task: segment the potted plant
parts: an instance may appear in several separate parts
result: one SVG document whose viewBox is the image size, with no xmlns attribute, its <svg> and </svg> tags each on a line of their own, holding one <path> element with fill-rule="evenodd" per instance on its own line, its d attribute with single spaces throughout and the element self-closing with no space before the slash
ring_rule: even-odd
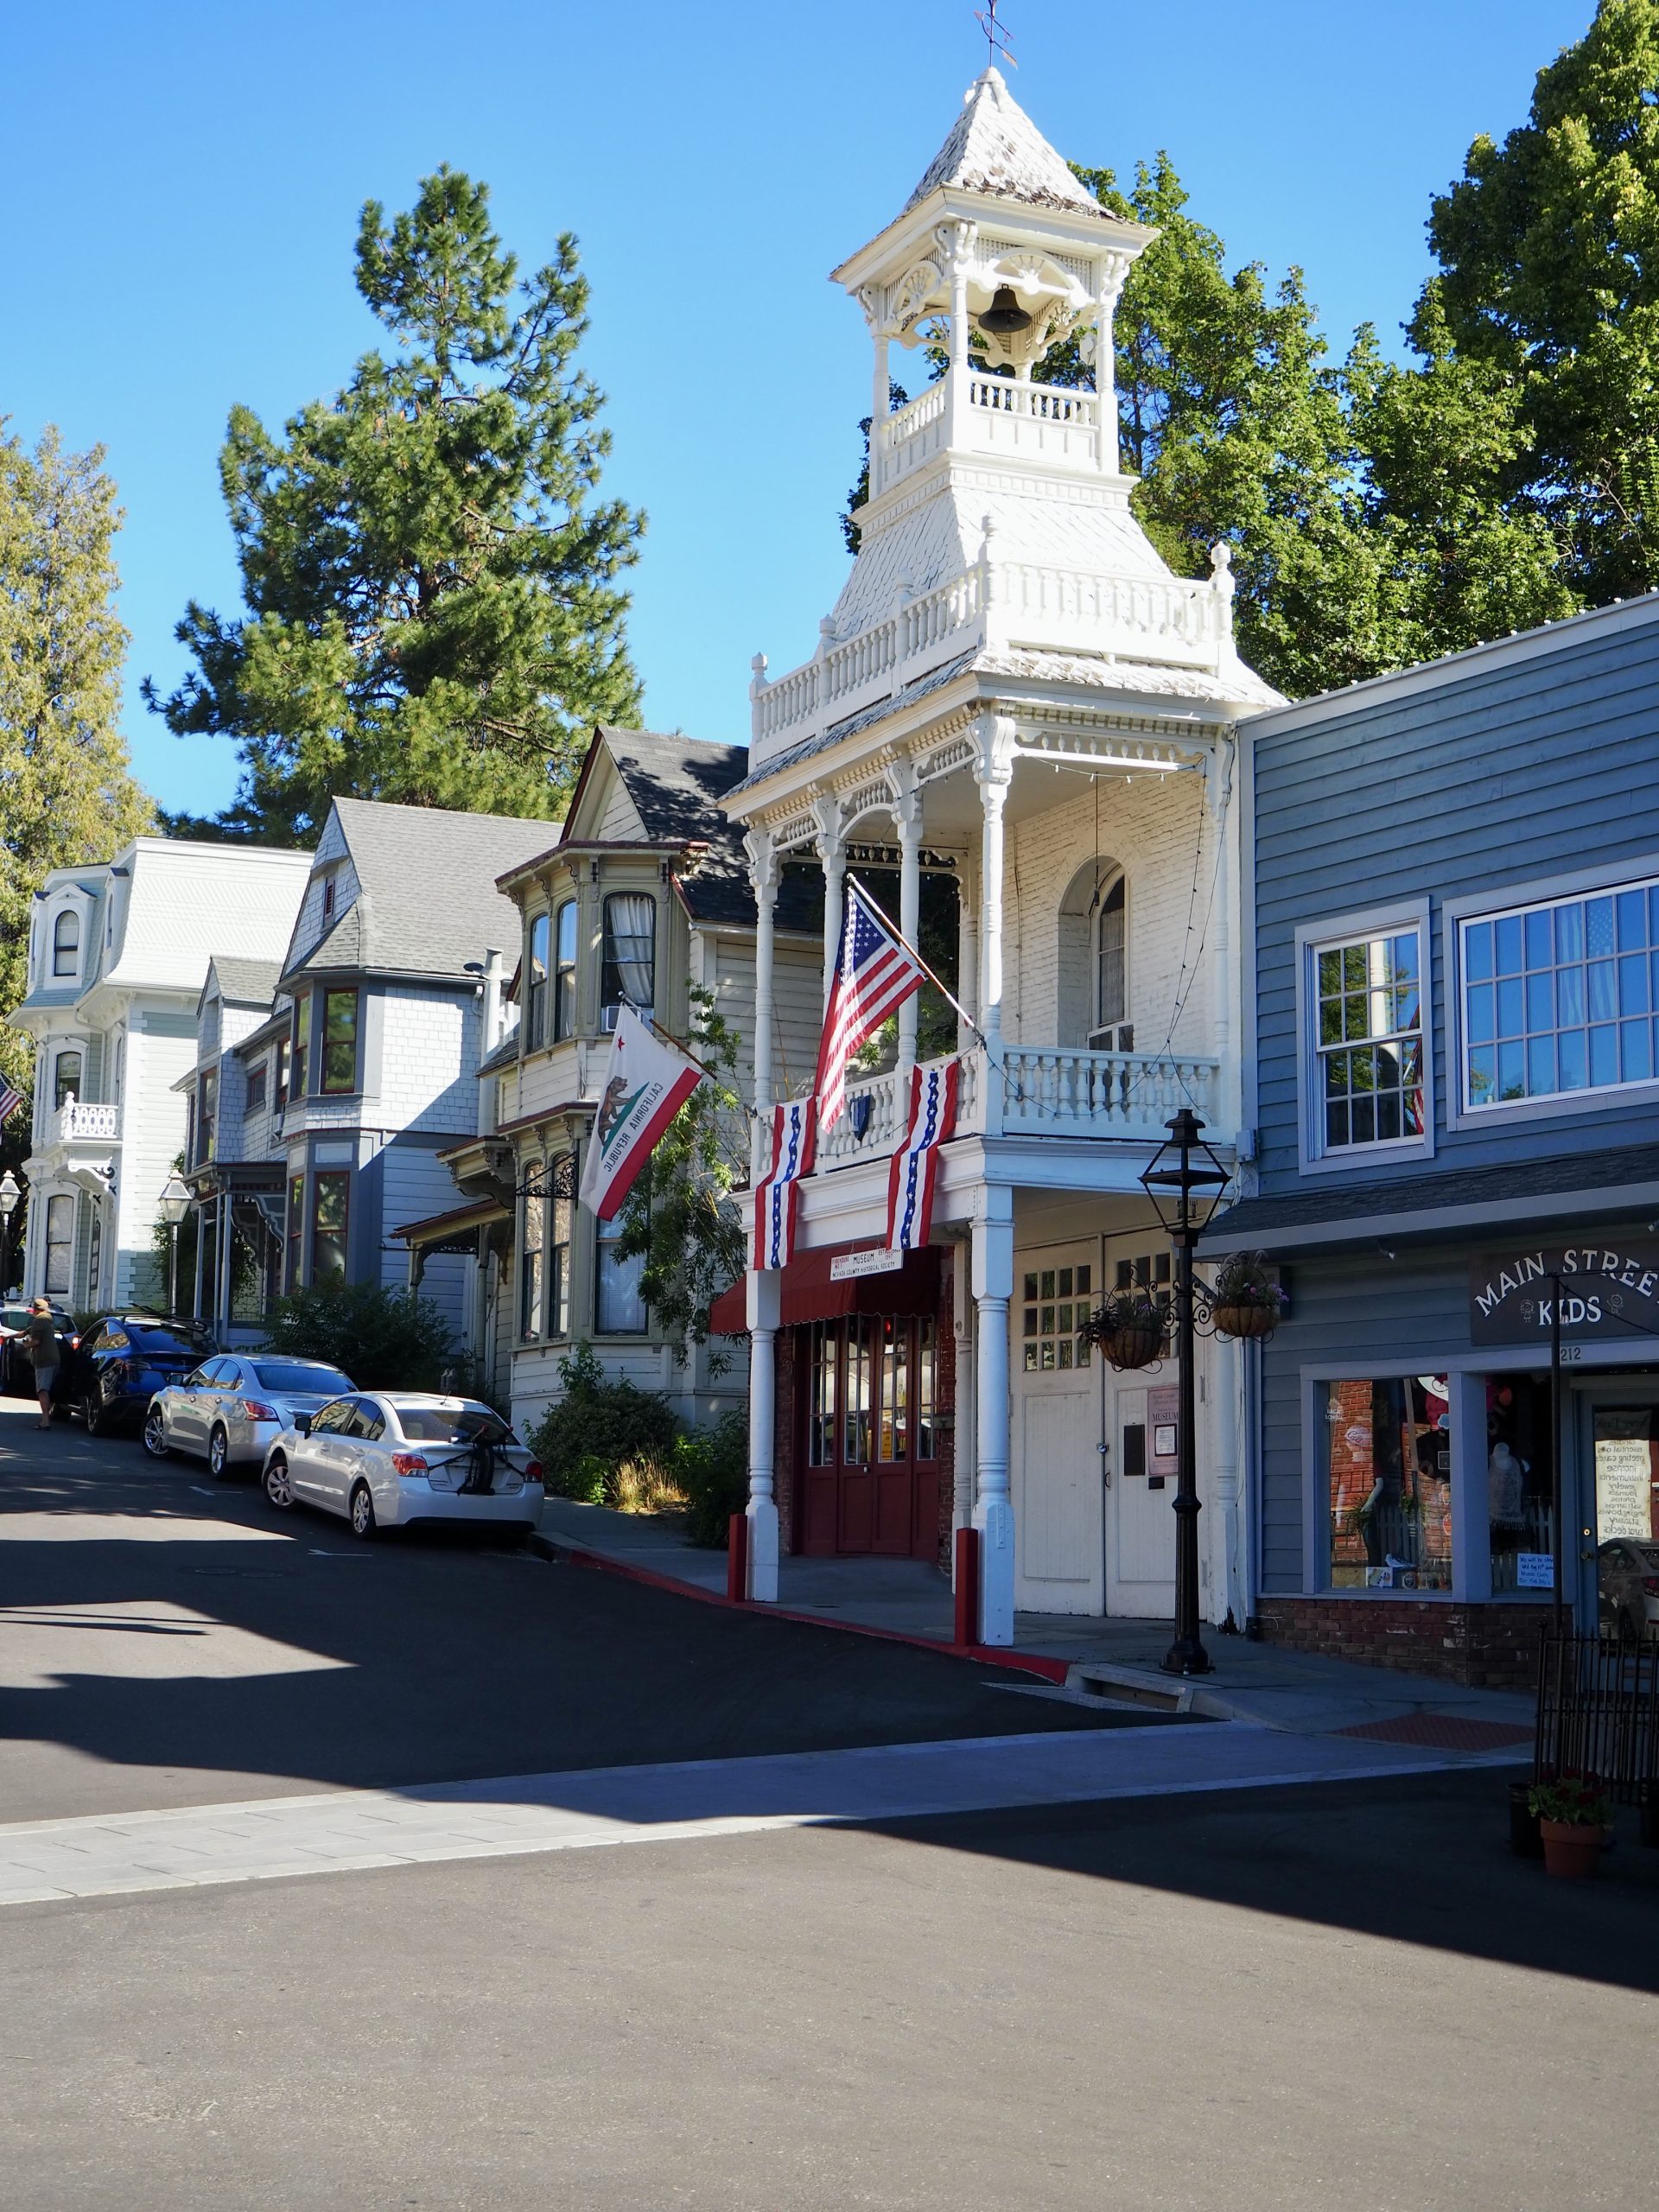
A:
<svg viewBox="0 0 1659 2212">
<path fill-rule="evenodd" d="M 1242 1252 L 1229 1255 L 1221 1262 L 1211 1294 L 1211 1311 L 1217 1332 L 1236 1338 L 1264 1338 L 1273 1332 L 1288 1303 L 1263 1252 Z"/>
<path fill-rule="evenodd" d="M 1166 1306 L 1146 1287 L 1131 1287 L 1109 1294 L 1079 1332 L 1084 1340 L 1099 1347 L 1114 1368 L 1142 1369 L 1160 1358 L 1166 1349 L 1170 1322 Z"/>
<path fill-rule="evenodd" d="M 1605 1846 L 1612 1807 L 1605 1789 L 1595 1775 L 1569 1771 L 1535 1785 L 1528 1795 L 1529 1809 L 1537 1816 L 1548 1873 L 1573 1879 L 1593 1876 Z"/>
</svg>

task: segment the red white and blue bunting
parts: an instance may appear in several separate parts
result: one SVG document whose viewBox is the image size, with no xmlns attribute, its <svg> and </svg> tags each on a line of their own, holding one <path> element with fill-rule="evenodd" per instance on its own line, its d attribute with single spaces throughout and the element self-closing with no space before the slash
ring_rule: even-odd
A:
<svg viewBox="0 0 1659 2212">
<path fill-rule="evenodd" d="M 954 1058 L 945 1065 L 915 1068 L 912 1073 L 909 1113 L 906 1135 L 890 1165 L 887 1245 L 891 1250 L 909 1250 L 926 1244 L 930 1236 L 939 1147 L 953 1135 L 957 1109 L 959 1063 Z"/>
<path fill-rule="evenodd" d="M 755 1192 L 753 1267 L 758 1270 L 782 1269 L 793 1253 L 799 1179 L 811 1172 L 816 1146 L 816 1096 L 781 1103 L 774 1108 L 770 1170 Z"/>
</svg>

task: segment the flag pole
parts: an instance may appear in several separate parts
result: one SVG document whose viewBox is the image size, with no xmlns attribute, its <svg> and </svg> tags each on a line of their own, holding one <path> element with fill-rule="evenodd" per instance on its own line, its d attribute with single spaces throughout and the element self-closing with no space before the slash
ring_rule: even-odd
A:
<svg viewBox="0 0 1659 2212">
<path fill-rule="evenodd" d="M 754 1109 L 679 1037 L 659 1022 L 653 1010 L 648 1017 L 626 996 L 621 1001 L 641 1020 L 649 1020 L 649 1026 L 656 1033 L 672 1045 L 690 1064 L 696 1067 L 714 1084 L 717 1090 L 733 1100 L 742 1110 L 753 1116 Z"/>
<path fill-rule="evenodd" d="M 944 984 L 919 952 L 906 938 L 875 900 L 872 893 L 849 871 L 847 880 L 874 907 L 883 925 L 970 1030 L 981 1045 L 988 1046 L 988 1040 L 980 1026 Z"/>
</svg>

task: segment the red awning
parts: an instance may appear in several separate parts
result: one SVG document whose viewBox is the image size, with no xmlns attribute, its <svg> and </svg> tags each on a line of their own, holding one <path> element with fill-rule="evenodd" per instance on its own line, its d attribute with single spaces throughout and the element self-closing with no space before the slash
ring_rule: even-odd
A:
<svg viewBox="0 0 1659 2212">
<path fill-rule="evenodd" d="M 906 1254 L 899 1269 L 837 1281 L 831 1278 L 831 1262 L 847 1253 L 880 1248 L 849 1245 L 799 1252 L 781 1274 L 780 1325 L 787 1326 L 853 1315 L 931 1315 L 938 1313 L 940 1298 L 940 1249 L 931 1246 Z M 710 1332 L 731 1336 L 747 1332 L 746 1279 L 740 1279 L 714 1301 L 709 1314 Z"/>
</svg>

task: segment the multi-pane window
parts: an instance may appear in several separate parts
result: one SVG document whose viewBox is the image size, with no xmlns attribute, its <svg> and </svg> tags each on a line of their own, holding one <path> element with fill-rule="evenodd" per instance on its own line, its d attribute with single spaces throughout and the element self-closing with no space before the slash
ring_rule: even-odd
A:
<svg viewBox="0 0 1659 2212">
<path fill-rule="evenodd" d="M 560 1040 L 575 1034 L 576 1015 L 577 904 L 573 899 L 562 903 L 557 911 L 555 932 L 554 1009 L 554 1038 Z"/>
<path fill-rule="evenodd" d="M 1461 923 L 1460 931 L 1465 1106 L 1467 1110 L 1652 1080 L 1659 1066 L 1655 1015 L 1659 1007 L 1659 882 L 1546 904 Z"/>
<path fill-rule="evenodd" d="M 835 1461 L 840 1332 L 835 1323 L 817 1322 L 810 1325 L 810 1385 L 807 1463 L 814 1468 L 832 1465 Z"/>
<path fill-rule="evenodd" d="M 864 1465 L 871 1459 L 872 1427 L 874 1392 L 874 1320 L 854 1316 L 847 1321 L 843 1408 L 842 1465 Z"/>
<path fill-rule="evenodd" d="M 647 1325 L 646 1310 L 639 1285 L 645 1262 L 641 1255 L 623 1259 L 616 1249 L 623 1230 L 620 1218 L 597 1223 L 595 1327 L 600 1333 L 644 1333 Z"/>
<path fill-rule="evenodd" d="M 1054 1371 L 1090 1365 L 1090 1346 L 1077 1334 L 1088 1321 L 1092 1307 L 1092 1267 L 1084 1265 L 1024 1272 L 1023 1281 L 1022 1318 L 1023 1369 L 1029 1372 Z"/>
<path fill-rule="evenodd" d="M 545 1205 L 541 1161 L 533 1160 L 527 1163 L 520 1239 L 520 1275 L 519 1333 L 522 1339 L 532 1339 L 541 1335 L 543 1325 L 543 1254 Z"/>
<path fill-rule="evenodd" d="M 359 1019 L 359 993 L 354 988 L 327 990 L 323 998 L 323 1024 L 321 1090 L 329 1094 L 350 1093 L 356 1089 L 357 1042 Z"/>
<path fill-rule="evenodd" d="M 315 1286 L 332 1278 L 341 1280 L 346 1275 L 350 1179 L 349 1170 L 317 1173 L 314 1185 L 311 1281 Z"/>
<path fill-rule="evenodd" d="M 654 969 L 656 901 L 648 894 L 622 893 L 609 895 L 604 901 L 604 950 L 601 1000 L 607 1010 L 629 1002 L 637 1011 L 648 1012 L 654 1005 Z"/>
<path fill-rule="evenodd" d="M 911 1414 L 910 1395 L 910 1332 L 907 1320 L 884 1316 L 879 1323 L 880 1375 L 880 1415 L 878 1430 L 878 1457 L 884 1461 L 901 1460 L 909 1456 Z"/>
<path fill-rule="evenodd" d="M 549 916 L 544 912 L 537 914 L 530 925 L 525 968 L 524 1015 L 524 1050 L 537 1051 L 545 1041 L 546 1003 L 549 955 Z"/>
<path fill-rule="evenodd" d="M 1364 1146 L 1421 1139 L 1425 1120 L 1420 933 L 1414 929 L 1318 948 L 1314 954 L 1320 1148 L 1326 1153 Z"/>
</svg>

